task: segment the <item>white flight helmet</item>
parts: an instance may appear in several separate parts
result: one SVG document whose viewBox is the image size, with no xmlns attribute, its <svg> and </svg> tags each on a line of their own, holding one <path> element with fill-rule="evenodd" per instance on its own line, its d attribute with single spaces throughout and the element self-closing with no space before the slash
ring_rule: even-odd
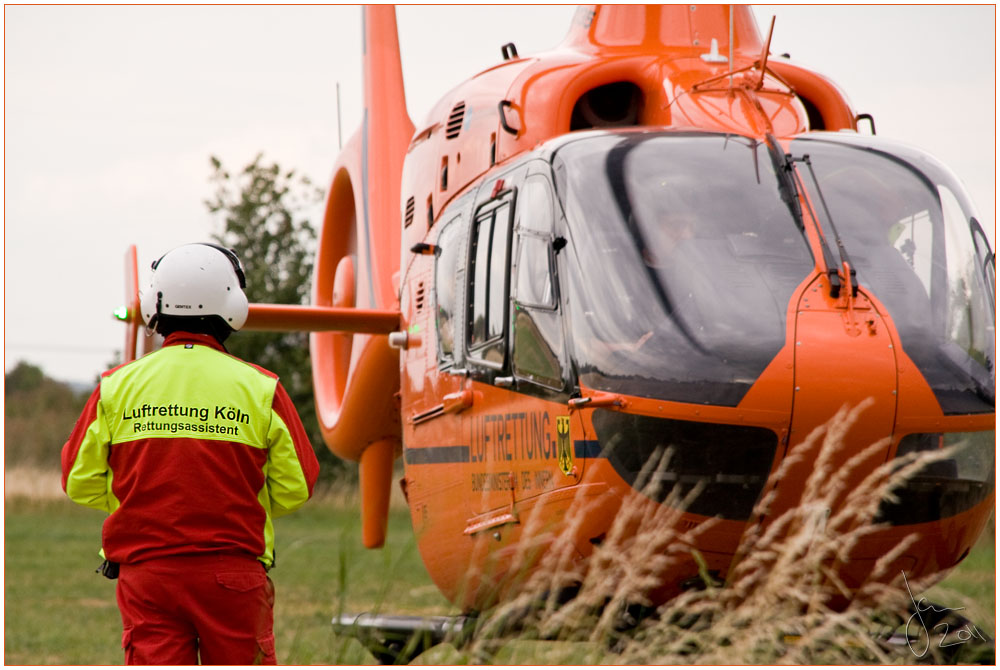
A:
<svg viewBox="0 0 1000 670">
<path fill-rule="evenodd" d="M 161 315 L 185 317 L 218 316 L 235 332 L 244 325 L 248 312 L 248 302 L 245 292 L 245 276 L 238 257 L 231 250 L 210 243 L 192 243 L 173 249 L 152 264 L 153 271 L 148 289 L 140 294 L 141 313 L 147 326 L 155 328 L 155 319 Z"/>
</svg>

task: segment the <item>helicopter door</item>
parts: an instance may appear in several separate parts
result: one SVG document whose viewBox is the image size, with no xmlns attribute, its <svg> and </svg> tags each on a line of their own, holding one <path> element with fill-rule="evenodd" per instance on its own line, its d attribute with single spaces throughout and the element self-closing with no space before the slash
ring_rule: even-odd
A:
<svg viewBox="0 0 1000 670">
<path fill-rule="evenodd" d="M 509 279 L 508 266 L 513 197 L 513 189 L 508 189 L 478 210 L 474 218 L 470 242 L 468 276 L 470 280 L 467 328 L 468 356 L 477 373 L 472 376 L 491 383 L 497 383 L 498 373 L 504 370 L 506 363 L 506 330 L 508 283 Z"/>
<path fill-rule="evenodd" d="M 542 175 L 533 175 L 527 179 L 519 193 L 516 220 L 517 250 L 513 269 L 512 366 L 518 389 L 544 397 L 563 392 L 566 386 L 562 325 L 559 316 L 554 268 L 553 235 L 553 202 L 549 183 Z"/>
<path fill-rule="evenodd" d="M 466 303 L 467 313 L 465 326 L 466 366 L 474 388 L 475 398 L 473 411 L 463 413 L 463 430 L 469 437 L 469 478 L 471 511 L 475 514 L 512 506 L 515 482 L 511 463 L 515 449 L 515 421 L 511 418 L 513 393 L 507 354 L 510 243 L 515 190 L 504 185 L 513 181 L 506 176 L 485 185 L 486 200 L 479 205 L 472 219 L 466 273 L 467 280 Z M 469 520 L 468 532 L 473 535 L 479 529 L 492 530 L 494 521 L 473 518 Z"/>
<path fill-rule="evenodd" d="M 564 240 L 554 235 L 556 209 L 552 186 L 543 174 L 531 174 L 519 188 L 515 216 L 515 240 L 511 282 L 511 366 L 517 392 L 526 398 L 525 415 L 531 420 L 518 467 L 520 475 L 514 498 L 523 500 L 578 483 L 584 468 L 583 454 L 576 454 L 575 445 L 583 439 L 579 417 L 572 421 L 567 407 L 569 378 L 556 270 L 556 255 Z"/>
</svg>

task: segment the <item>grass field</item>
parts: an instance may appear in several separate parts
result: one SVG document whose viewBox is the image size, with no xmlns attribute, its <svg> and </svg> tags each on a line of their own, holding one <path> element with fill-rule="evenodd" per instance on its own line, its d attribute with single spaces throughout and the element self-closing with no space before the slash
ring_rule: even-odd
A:
<svg viewBox="0 0 1000 670">
<path fill-rule="evenodd" d="M 277 568 L 271 573 L 277 592 L 275 629 L 278 661 L 282 664 L 369 664 L 375 662 L 358 642 L 333 635 L 330 621 L 337 612 L 379 611 L 397 614 L 444 614 L 455 613 L 427 577 L 415 546 L 407 512 L 397 507 L 391 511 L 388 547 L 378 552 L 361 548 L 358 511 L 349 500 L 316 499 L 297 513 L 276 521 Z M 93 572 L 100 562 L 97 553 L 103 514 L 62 500 L 16 498 L 5 500 L 5 663 L 10 664 L 55 664 L 118 665 L 124 661 L 120 645 L 121 626 L 114 596 L 114 583 Z M 988 532 L 970 556 L 948 579 L 922 595 L 949 607 L 967 607 L 965 614 L 991 636 L 995 634 L 995 549 L 992 535 Z M 497 663 L 564 663 L 573 656 L 564 648 L 552 657 L 553 643 L 522 643 L 501 651 Z M 464 661 L 453 649 L 444 647 L 427 652 L 419 661 L 454 663 Z"/>
<path fill-rule="evenodd" d="M 388 602 L 394 612 L 447 614 L 449 606 L 428 578 L 419 559 L 406 511 L 394 509 L 390 522 L 388 547 L 378 552 L 361 548 L 358 508 L 328 500 L 314 500 L 299 512 L 275 521 L 277 568 L 270 573 L 276 589 L 275 629 L 278 661 L 283 664 L 358 663 L 374 662 L 358 643 L 338 638 L 331 631 L 331 618 L 339 611 L 360 612 L 373 610 Z M 93 572 L 101 561 L 97 553 L 104 513 L 74 505 L 67 500 L 34 500 L 19 498 L 5 501 L 5 659 L 7 664 L 122 664 L 123 656 L 120 647 L 121 624 L 115 601 L 115 583 Z"/>
</svg>

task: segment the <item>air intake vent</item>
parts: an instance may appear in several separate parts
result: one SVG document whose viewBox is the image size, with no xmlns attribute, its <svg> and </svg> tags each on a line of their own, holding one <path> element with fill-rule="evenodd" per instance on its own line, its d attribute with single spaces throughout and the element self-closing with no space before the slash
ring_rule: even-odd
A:
<svg viewBox="0 0 1000 670">
<path fill-rule="evenodd" d="M 415 200 L 412 196 L 407 199 L 404 216 L 404 227 L 409 227 L 412 223 L 414 218 L 415 210 Z"/>
<path fill-rule="evenodd" d="M 449 116 L 446 131 L 446 139 L 452 139 L 457 138 L 460 133 L 464 119 L 465 109 L 465 102 L 459 102 L 452 110 Z"/>
<path fill-rule="evenodd" d="M 415 294 L 415 304 L 416 312 L 418 313 L 422 312 L 424 306 L 425 296 L 425 287 L 424 282 L 418 282 L 417 288 Z"/>
</svg>

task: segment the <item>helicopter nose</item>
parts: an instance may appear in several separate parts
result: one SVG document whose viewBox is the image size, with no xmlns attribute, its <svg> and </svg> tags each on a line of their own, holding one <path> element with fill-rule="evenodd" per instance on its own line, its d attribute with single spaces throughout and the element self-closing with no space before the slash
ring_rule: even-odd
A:
<svg viewBox="0 0 1000 670">
<path fill-rule="evenodd" d="M 802 491 L 789 483 L 803 483 L 815 475 L 845 477 L 844 496 L 888 458 L 897 410 L 897 365 L 893 342 L 886 324 L 864 292 L 832 298 L 827 277 L 820 275 L 801 295 L 794 323 L 794 388 L 788 445 L 785 455 L 786 460 L 799 449 L 799 455 L 786 464 L 787 474 L 777 482 L 769 515 L 775 517 L 800 502 Z M 823 427 L 826 431 L 825 439 L 834 443 L 819 459 L 819 440 L 809 440 L 810 435 Z M 833 426 L 831 420 L 844 407 L 857 415 Z M 862 451 L 877 443 L 881 445 L 861 457 Z M 822 468 L 827 472 L 817 473 L 816 468 Z M 805 449 L 807 440 L 812 447 Z"/>
</svg>

